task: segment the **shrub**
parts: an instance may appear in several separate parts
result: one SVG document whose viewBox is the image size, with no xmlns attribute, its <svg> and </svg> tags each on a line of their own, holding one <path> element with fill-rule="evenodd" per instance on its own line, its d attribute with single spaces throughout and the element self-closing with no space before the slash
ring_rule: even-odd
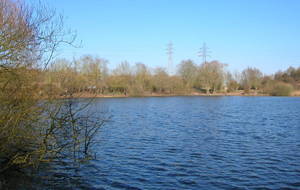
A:
<svg viewBox="0 0 300 190">
<path fill-rule="evenodd" d="M 270 95 L 271 94 L 273 96 L 290 96 L 293 90 L 293 89 L 292 85 L 284 83 L 276 83 L 271 91 Z"/>
</svg>

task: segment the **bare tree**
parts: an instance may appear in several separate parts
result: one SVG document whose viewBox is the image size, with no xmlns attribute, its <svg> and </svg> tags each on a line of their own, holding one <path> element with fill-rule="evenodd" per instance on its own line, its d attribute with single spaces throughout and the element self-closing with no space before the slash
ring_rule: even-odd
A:
<svg viewBox="0 0 300 190">
<path fill-rule="evenodd" d="M 251 89 L 258 90 L 259 86 L 260 87 L 263 75 L 260 70 L 256 68 L 251 68 L 249 67 L 243 71 L 241 75 L 241 82 L 244 89 L 244 90 L 249 91 Z"/>
<path fill-rule="evenodd" d="M 181 62 L 179 66 L 178 71 L 179 76 L 183 79 L 188 88 L 192 88 L 194 86 L 197 75 L 197 67 L 195 63 L 191 60 L 185 60 Z"/>
<path fill-rule="evenodd" d="M 90 55 L 84 55 L 86 56 L 82 56 L 79 60 L 75 60 L 76 64 L 80 67 L 80 74 L 82 74 L 87 86 L 86 88 L 94 93 L 98 93 L 99 92 L 103 93 L 105 86 L 106 88 L 106 84 L 105 80 L 107 76 L 107 65 L 108 61 L 107 60 L 96 57 L 94 57 Z"/>
<path fill-rule="evenodd" d="M 199 86 L 204 89 L 205 89 L 207 94 L 210 93 L 210 90 L 213 94 L 216 90 L 220 90 L 223 86 L 224 78 L 225 76 L 224 69 L 226 65 L 221 63 L 217 61 L 213 61 L 211 62 L 207 62 L 200 65 L 199 70 L 197 81 Z"/>
</svg>

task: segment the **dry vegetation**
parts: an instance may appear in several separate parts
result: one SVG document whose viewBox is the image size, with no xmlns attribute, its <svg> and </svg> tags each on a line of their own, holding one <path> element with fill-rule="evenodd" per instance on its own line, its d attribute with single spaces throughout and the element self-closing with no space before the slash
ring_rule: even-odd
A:
<svg viewBox="0 0 300 190">
<path fill-rule="evenodd" d="M 55 159 L 66 158 L 71 158 L 76 161 L 90 157 L 91 146 L 94 142 L 93 138 L 105 121 L 105 119 L 87 117 L 83 111 L 86 105 L 78 105 L 70 100 L 55 100 L 56 95 L 49 91 L 45 85 L 41 85 L 44 79 L 43 75 L 49 71 L 43 70 L 51 60 L 57 49 L 62 43 L 72 44 L 74 39 L 73 33 L 67 32 L 63 29 L 62 18 L 53 11 L 49 10 L 41 4 L 36 7 L 29 7 L 19 1 L 3 0 L 0 3 L 0 174 L 14 168 L 19 167 L 37 166 L 42 162 L 49 162 Z"/>
<path fill-rule="evenodd" d="M 149 68 L 140 62 L 132 66 L 127 62 L 120 63 L 114 70 L 109 70 L 107 66 L 108 62 L 107 60 L 89 55 L 85 55 L 78 59 L 71 61 L 64 59 L 57 59 L 43 74 L 40 85 L 49 94 L 55 94 L 63 96 L 69 95 L 73 96 L 94 97 L 115 97 L 138 96 L 157 96 L 180 95 L 261 95 L 284 96 L 292 95 L 293 91 L 299 89 L 300 75 L 300 68 L 296 69 L 291 67 L 287 70 L 283 72 L 278 72 L 273 75 L 265 75 L 256 68 L 248 68 L 240 73 L 233 74 L 226 70 L 226 65 L 216 61 L 208 62 L 198 65 L 190 60 L 182 61 L 178 67 L 176 75 L 170 75 L 162 68 Z"/>
</svg>

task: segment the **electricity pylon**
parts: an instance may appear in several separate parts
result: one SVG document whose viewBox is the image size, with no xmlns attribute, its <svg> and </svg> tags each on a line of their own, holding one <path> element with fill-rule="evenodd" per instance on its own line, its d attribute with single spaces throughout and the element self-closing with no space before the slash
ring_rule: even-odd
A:
<svg viewBox="0 0 300 190">
<path fill-rule="evenodd" d="M 210 55 L 211 51 L 209 51 L 209 49 L 206 44 L 207 43 L 203 43 L 202 49 L 201 47 L 199 53 L 198 51 L 198 56 L 203 58 L 202 59 L 202 60 L 204 64 L 207 62 L 207 57 L 211 57 Z"/>
<path fill-rule="evenodd" d="M 168 57 L 168 65 L 167 69 L 169 74 L 171 75 L 172 74 L 173 66 L 173 43 L 171 42 L 167 44 L 167 49 L 166 49 Z"/>
</svg>

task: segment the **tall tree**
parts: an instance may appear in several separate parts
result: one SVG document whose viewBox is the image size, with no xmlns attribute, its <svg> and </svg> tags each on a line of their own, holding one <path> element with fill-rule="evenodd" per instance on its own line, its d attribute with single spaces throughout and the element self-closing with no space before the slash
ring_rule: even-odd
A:
<svg viewBox="0 0 300 190">
<path fill-rule="evenodd" d="M 153 92 L 160 93 L 169 93 L 169 84 L 168 82 L 169 76 L 165 69 L 160 67 L 156 68 L 155 67 L 153 78 Z"/>
<path fill-rule="evenodd" d="M 244 89 L 245 90 L 249 90 L 251 89 L 258 90 L 261 84 L 262 79 L 263 75 L 261 71 L 259 69 L 255 68 L 248 67 L 248 68 L 243 71 L 241 75 L 241 82 Z"/>
<path fill-rule="evenodd" d="M 135 85 L 138 91 L 142 91 L 139 93 L 150 90 L 150 76 L 151 74 L 149 70 L 145 64 L 141 63 L 136 63 L 135 68 Z"/>
<path fill-rule="evenodd" d="M 178 74 L 183 80 L 188 88 L 192 88 L 194 85 L 197 75 L 197 67 L 195 63 L 191 60 L 185 60 L 181 62 L 178 68 Z"/>
<path fill-rule="evenodd" d="M 197 79 L 198 85 L 199 86 L 207 91 L 206 92 L 206 93 L 210 93 L 210 90 L 213 94 L 216 90 L 220 90 L 223 86 L 225 74 L 224 70 L 226 65 L 221 63 L 217 61 L 213 61 L 211 62 L 207 62 L 200 65 Z"/>
<path fill-rule="evenodd" d="M 86 56 L 82 56 L 79 60 L 75 60 L 77 67 L 79 64 L 81 74 L 83 74 L 86 81 L 87 87 L 90 91 L 97 92 L 103 92 L 105 87 L 106 87 L 106 82 L 105 80 L 108 74 L 107 67 L 108 60 L 107 62 L 107 60 L 96 57 L 94 57 L 90 55 L 84 55 Z"/>
</svg>

